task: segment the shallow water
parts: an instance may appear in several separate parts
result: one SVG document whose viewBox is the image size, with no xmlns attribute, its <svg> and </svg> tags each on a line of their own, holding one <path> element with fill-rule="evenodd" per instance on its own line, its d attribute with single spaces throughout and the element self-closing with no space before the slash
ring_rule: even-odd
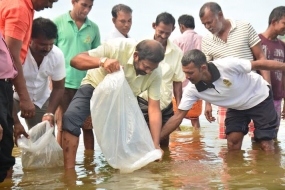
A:
<svg viewBox="0 0 285 190">
<path fill-rule="evenodd" d="M 190 121 L 186 120 L 182 123 L 183 127 L 183 131 L 175 131 L 171 136 L 171 142 L 169 148 L 165 149 L 164 157 L 162 162 L 155 162 L 150 164 L 145 167 L 130 174 L 120 174 L 118 170 L 111 168 L 104 159 L 104 158 L 97 143 L 95 146 L 95 151 L 84 151 L 84 146 L 81 138 L 77 155 L 77 162 L 75 170 L 65 171 L 63 167 L 50 169 L 32 170 L 23 170 L 21 163 L 21 151 L 17 148 L 14 149 L 13 153 L 16 158 L 13 175 L 11 180 L 6 180 L 0 184 L 0 189 L 96 189 L 100 190 L 109 189 L 164 189 L 168 190 L 179 189 L 256 189 L 285 189 L 285 137 L 284 120 L 279 131 L 275 152 L 269 154 L 261 151 L 257 143 L 251 143 L 249 136 L 245 136 L 241 151 L 233 152 L 227 152 L 226 144 L 226 140 L 218 139 L 218 127 L 217 123 L 209 123 L 201 116 L 201 130 L 194 130 L 190 125 Z"/>
</svg>

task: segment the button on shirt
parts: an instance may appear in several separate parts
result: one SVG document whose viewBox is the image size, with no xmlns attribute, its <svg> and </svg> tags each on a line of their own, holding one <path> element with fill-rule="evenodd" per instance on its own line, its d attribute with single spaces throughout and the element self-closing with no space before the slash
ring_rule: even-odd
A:
<svg viewBox="0 0 285 190">
<path fill-rule="evenodd" d="M 211 85 L 203 84 L 202 81 L 196 85 L 189 83 L 184 90 L 182 98 L 178 108 L 181 110 L 189 110 L 192 106 L 197 100 L 202 99 L 211 103 L 215 105 L 238 110 L 243 110 L 251 108 L 257 105 L 263 101 L 268 97 L 269 93 L 268 83 L 258 74 L 251 72 L 251 62 L 247 60 L 230 57 L 217 60 L 209 64 L 209 71 L 214 79 Z"/>
<path fill-rule="evenodd" d="M 46 101 L 50 96 L 51 91 L 49 87 L 49 81 L 48 77 L 50 76 L 53 81 L 57 81 L 62 80 L 65 76 L 65 63 L 64 56 L 62 52 L 58 47 L 54 45 L 51 51 L 44 58 L 39 68 L 37 64 L 29 49 L 28 52 L 27 57 L 24 63 L 23 67 L 23 71 L 26 82 L 27 89 L 32 102 L 40 108 L 41 108 Z M 20 100 L 18 95 L 15 91 L 14 96 L 15 99 Z"/>
<path fill-rule="evenodd" d="M 17 75 L 17 71 L 15 66 L 12 60 L 12 59 L 11 55 L 9 51 L 2 35 L 0 31 L 0 79 L 7 79 L 5 78 L 11 79 L 15 78 Z"/>
<path fill-rule="evenodd" d="M 134 40 L 126 38 L 116 38 L 104 43 L 99 47 L 88 52 L 90 56 L 95 57 L 105 57 L 118 60 L 123 67 L 126 79 L 135 96 L 139 95 L 142 92 L 148 90 L 149 92 L 149 97 L 154 100 L 160 100 L 160 92 L 159 88 L 161 83 L 161 70 L 158 68 L 154 70 L 149 74 L 145 75 L 140 75 L 136 76 L 136 74 L 133 63 L 133 55 L 135 48 L 137 44 Z M 97 68 L 88 70 L 86 77 L 82 81 L 82 85 L 87 84 L 91 84 L 95 89 L 108 73 L 103 67 Z"/>
</svg>

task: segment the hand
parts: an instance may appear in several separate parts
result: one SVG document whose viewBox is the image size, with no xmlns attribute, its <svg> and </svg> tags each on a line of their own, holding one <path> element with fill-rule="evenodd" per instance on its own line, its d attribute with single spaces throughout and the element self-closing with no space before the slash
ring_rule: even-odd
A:
<svg viewBox="0 0 285 190">
<path fill-rule="evenodd" d="M 29 119 L 27 118 L 31 118 L 34 117 L 35 113 L 35 107 L 31 100 L 29 99 L 27 100 L 20 100 L 20 107 L 21 113 L 21 117 Z"/>
<path fill-rule="evenodd" d="M 104 68 L 108 73 L 112 73 L 120 70 L 120 62 L 119 64 L 118 60 L 112 59 L 107 59 L 103 66 Z"/>
<path fill-rule="evenodd" d="M 28 134 L 26 132 L 24 128 L 21 123 L 15 123 L 14 126 L 14 134 L 15 142 L 16 146 L 18 146 L 17 142 L 18 140 L 21 136 L 22 135 L 23 135 L 27 138 L 29 139 L 30 138 Z"/>
<path fill-rule="evenodd" d="M 3 133 L 3 129 L 0 123 L 0 141 L 2 141 Z"/>
<path fill-rule="evenodd" d="M 160 159 L 156 160 L 156 162 L 158 162 L 162 161 L 163 155 L 164 155 L 164 151 L 162 150 L 160 146 L 155 146 L 155 148 L 160 150 L 162 153 L 162 155 Z"/>
<path fill-rule="evenodd" d="M 215 117 L 212 116 L 212 107 L 210 103 L 206 102 L 205 109 L 204 113 L 207 120 L 211 123 L 211 122 L 216 120 Z"/>
<path fill-rule="evenodd" d="M 50 115 L 47 115 L 42 117 L 42 121 L 49 121 L 49 122 L 52 128 L 53 126 L 54 128 L 54 116 Z"/>
</svg>

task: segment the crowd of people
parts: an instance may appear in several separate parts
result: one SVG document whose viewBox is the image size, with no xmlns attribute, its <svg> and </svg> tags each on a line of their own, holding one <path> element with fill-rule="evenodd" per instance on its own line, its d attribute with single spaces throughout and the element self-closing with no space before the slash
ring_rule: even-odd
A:
<svg viewBox="0 0 285 190">
<path fill-rule="evenodd" d="M 194 16 L 184 14 L 177 19 L 181 35 L 172 41 L 168 39 L 175 28 L 176 19 L 169 13 L 165 12 L 158 14 L 153 25 L 154 33 L 142 41 L 135 41 L 129 34 L 132 24 L 132 10 L 129 6 L 122 4 L 115 5 L 111 11 L 114 27 L 106 39 L 101 40 L 98 26 L 87 17 L 93 6 L 93 0 L 72 0 L 73 9 L 52 20 L 42 17 L 34 19 L 34 11 L 39 11 L 51 7 L 58 0 L 2 0 L 0 4 L 0 65 L 0 182 L 11 175 L 15 159 L 12 155 L 14 144 L 21 135 L 28 136 L 18 117 L 20 111 L 29 129 L 45 119 L 58 128 L 57 141 L 63 149 L 65 169 L 75 168 L 79 138 L 82 129 L 85 149 L 94 150 L 94 136 L 90 119 L 90 100 L 94 90 L 108 73 L 116 72 L 122 67 L 127 81 L 137 100 L 149 128 L 156 150 L 169 145 L 169 134 L 178 128 L 184 118 L 189 118 L 195 130 L 200 128 L 199 116 L 202 109 L 202 100 L 206 100 L 205 113 L 206 118 L 210 123 L 217 119 L 213 117 L 211 104 L 219 105 L 218 118 L 220 129 L 220 138 L 227 138 L 228 150 L 240 150 L 244 136 L 251 130 L 253 133 L 252 140 L 258 142 L 264 151 L 273 150 L 281 118 L 285 116 L 284 105 L 282 110 L 282 101 L 284 97 L 285 81 L 285 43 L 278 39 L 278 35 L 285 35 L 285 6 L 280 6 L 272 10 L 268 20 L 268 28 L 258 35 L 250 23 L 225 18 L 221 7 L 215 2 L 205 3 L 201 8 L 199 14 L 201 22 L 210 33 L 203 37 L 195 32 Z M 186 115 L 196 110 L 190 109 L 197 104 L 199 114 L 188 117 Z M 173 105 L 177 105 L 175 114 Z"/>
</svg>

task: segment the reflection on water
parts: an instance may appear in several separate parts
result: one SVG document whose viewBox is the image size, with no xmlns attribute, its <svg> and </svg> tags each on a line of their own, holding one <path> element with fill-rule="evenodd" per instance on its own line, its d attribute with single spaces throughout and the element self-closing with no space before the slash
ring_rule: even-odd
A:
<svg viewBox="0 0 285 190">
<path fill-rule="evenodd" d="M 164 149 L 165 152 L 163 162 L 154 162 L 141 169 L 130 174 L 120 174 L 119 171 L 110 167 L 105 160 L 98 145 L 95 145 L 95 151 L 84 151 L 84 146 L 81 138 L 77 156 L 77 162 L 75 170 L 64 170 L 63 167 L 50 169 L 32 170 L 23 170 L 21 164 L 21 151 L 16 147 L 13 152 L 16 159 L 13 176 L 11 180 L 6 180 L 0 184 L 0 188 L 15 189 L 94 189 L 102 190 L 107 189 L 217 189 L 285 189 L 285 144 L 285 137 L 284 120 L 282 122 L 274 152 L 270 153 L 262 152 L 257 143 L 251 143 L 250 138 L 246 135 L 241 151 L 227 152 L 226 141 L 218 139 L 218 127 L 216 123 L 211 124 L 202 119 L 201 124 L 202 126 L 200 130 L 194 130 L 190 125 L 190 121 L 185 120 L 182 127 L 183 131 L 175 131 L 171 136 L 171 142 L 169 147 Z"/>
</svg>

